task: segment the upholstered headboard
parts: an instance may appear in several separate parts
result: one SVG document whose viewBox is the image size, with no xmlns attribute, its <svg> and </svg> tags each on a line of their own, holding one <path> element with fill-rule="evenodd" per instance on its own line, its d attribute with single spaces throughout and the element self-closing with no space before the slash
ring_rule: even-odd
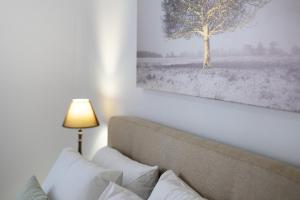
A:
<svg viewBox="0 0 300 200">
<path fill-rule="evenodd" d="M 211 200 L 300 200 L 300 169 L 281 162 L 262 157 L 237 148 L 222 144 L 152 122 L 138 118 L 132 117 L 112 117 L 109 123 L 108 132 L 108 141 L 109 145 L 119 150 L 123 153 L 132 158 L 143 163 L 151 165 L 157 165 L 163 170 L 168 169 L 172 169 L 179 174 L 181 178 L 185 181 L 203 196 Z"/>
</svg>

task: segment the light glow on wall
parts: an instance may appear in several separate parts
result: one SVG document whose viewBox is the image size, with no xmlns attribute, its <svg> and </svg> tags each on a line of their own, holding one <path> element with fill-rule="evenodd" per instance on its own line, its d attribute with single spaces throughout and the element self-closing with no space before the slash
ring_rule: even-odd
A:
<svg viewBox="0 0 300 200">
<path fill-rule="evenodd" d="M 126 31 L 123 31 L 128 29 L 127 24 L 127 15 L 130 14 L 126 8 L 127 3 L 122 0 L 100 0 L 95 6 L 96 17 L 95 28 L 96 34 L 95 32 L 97 47 L 98 56 L 97 71 L 97 85 L 102 108 L 104 113 L 105 119 L 107 119 L 112 115 L 114 110 L 113 107 L 114 106 L 112 101 L 118 96 L 120 96 L 122 85 L 121 83 L 122 79 L 117 71 L 121 67 L 123 63 L 120 62 L 122 54 L 123 53 L 126 40 Z"/>
<path fill-rule="evenodd" d="M 107 143 L 107 125 L 103 123 L 108 122 L 110 117 L 114 115 L 117 108 L 117 99 L 122 91 L 122 78 L 118 72 L 118 69 L 122 67 L 123 63 L 120 62 L 123 51 L 126 44 L 126 33 L 124 36 L 124 30 L 128 29 L 127 25 L 128 23 L 127 19 L 128 11 L 127 6 L 128 2 L 121 0 L 93 0 L 91 3 L 88 15 L 92 17 L 87 22 L 92 24 L 89 28 L 89 32 L 93 55 L 91 56 L 92 60 L 89 60 L 92 64 L 94 74 L 93 75 L 94 79 L 92 84 L 96 86 L 97 93 L 96 94 L 97 102 L 95 102 L 100 108 L 102 116 L 100 128 L 93 138 L 91 138 L 90 143 L 89 155 L 93 155 L 95 151 Z"/>
<path fill-rule="evenodd" d="M 121 53 L 125 38 L 122 34 L 123 30 L 124 32 L 126 21 L 125 23 L 124 14 L 125 10 L 123 5 L 125 2 L 121 0 L 100 0 L 97 6 L 97 11 L 96 16 L 97 20 L 95 29 L 97 33 L 95 34 L 96 38 L 97 46 L 97 51 L 99 54 L 98 62 L 99 70 L 98 69 L 100 92 L 105 96 L 112 97 L 116 95 L 118 89 L 117 84 L 118 78 L 116 75 L 117 68 L 122 66 L 120 62 Z"/>
</svg>

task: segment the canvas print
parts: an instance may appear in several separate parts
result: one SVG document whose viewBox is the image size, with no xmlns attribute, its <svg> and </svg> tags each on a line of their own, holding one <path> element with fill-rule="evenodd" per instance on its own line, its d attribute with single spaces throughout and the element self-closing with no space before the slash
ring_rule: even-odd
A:
<svg viewBox="0 0 300 200">
<path fill-rule="evenodd" d="M 300 112 L 300 0 L 138 0 L 138 33 L 137 56 L 137 86 L 141 88 L 172 92 L 194 96 L 241 103 L 295 112 Z"/>
</svg>

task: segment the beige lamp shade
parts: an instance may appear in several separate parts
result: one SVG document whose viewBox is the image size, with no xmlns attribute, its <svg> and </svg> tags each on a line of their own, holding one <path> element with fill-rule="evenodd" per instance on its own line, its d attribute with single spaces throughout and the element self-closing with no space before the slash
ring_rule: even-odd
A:
<svg viewBox="0 0 300 200">
<path fill-rule="evenodd" d="M 67 128 L 75 128 L 79 129 L 86 128 L 90 128 L 94 127 L 99 126 L 99 123 L 91 103 L 89 99 L 73 99 L 70 105 L 66 116 L 64 121 L 63 126 Z"/>
</svg>

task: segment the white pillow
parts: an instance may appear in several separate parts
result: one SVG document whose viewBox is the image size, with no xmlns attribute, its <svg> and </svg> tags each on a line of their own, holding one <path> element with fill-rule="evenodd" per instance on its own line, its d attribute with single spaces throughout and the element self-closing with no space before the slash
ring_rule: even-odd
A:
<svg viewBox="0 0 300 200">
<path fill-rule="evenodd" d="M 103 167 L 123 171 L 123 179 L 122 186 L 130 190 L 138 195 L 144 199 L 148 198 L 156 183 L 159 175 L 159 170 L 157 166 L 150 166 L 142 164 L 129 158 L 122 154 L 118 151 L 112 148 L 108 147 L 104 147 L 97 152 L 93 159 L 93 161 Z"/>
<path fill-rule="evenodd" d="M 177 177 L 173 171 L 169 170 L 168 170 L 161 176 L 153 191 L 150 196 L 148 200 L 206 200 L 206 199 L 202 197 L 194 191 L 183 181 L 178 177 Z"/>
<path fill-rule="evenodd" d="M 55 200 L 70 200 L 68 199 L 77 200 L 97 200 L 102 192 L 103 192 L 109 183 L 111 181 L 120 183 L 122 178 L 122 172 L 114 170 L 107 169 L 100 167 L 93 163 L 86 160 L 79 154 L 71 149 L 65 149 L 63 151 L 54 165 L 44 184 L 48 189 L 46 192 L 49 198 Z M 52 187 L 48 187 L 49 185 Z"/>
<path fill-rule="evenodd" d="M 97 200 L 142 200 L 141 198 L 132 192 L 112 182 L 110 182 L 110 183 L 101 195 L 99 199 Z"/>
<path fill-rule="evenodd" d="M 65 148 L 61 153 L 58 158 L 55 162 L 49 173 L 42 186 L 43 190 L 47 193 L 50 192 L 51 189 L 56 182 L 58 182 L 61 177 L 67 172 L 71 165 L 75 163 L 76 161 L 80 159 L 81 156 L 75 152 L 70 148 Z"/>
</svg>

